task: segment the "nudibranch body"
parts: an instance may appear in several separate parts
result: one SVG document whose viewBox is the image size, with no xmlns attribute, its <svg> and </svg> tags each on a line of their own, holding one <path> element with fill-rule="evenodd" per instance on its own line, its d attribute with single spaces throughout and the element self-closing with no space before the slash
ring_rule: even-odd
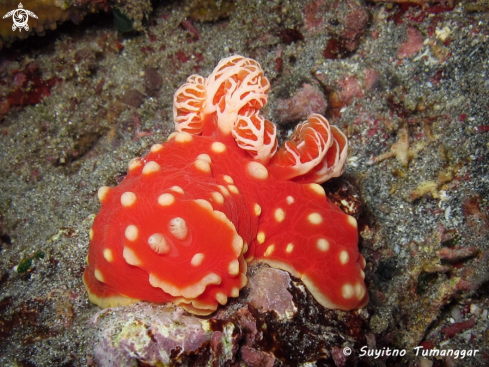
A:
<svg viewBox="0 0 489 367">
<path fill-rule="evenodd" d="M 357 249 L 358 237 L 356 220 L 329 202 L 320 183 L 343 172 L 347 148 L 347 138 L 321 115 L 312 115 L 296 128 L 290 139 L 277 151 L 276 126 L 260 115 L 260 109 L 267 103 L 269 83 L 257 61 L 236 55 L 221 61 L 208 79 L 193 74 L 176 93 L 174 99 L 175 131 L 166 143 L 153 145 L 148 156 L 130 161 L 126 178 L 115 188 L 102 187 L 97 194 L 102 205 L 90 232 L 90 247 L 84 281 L 91 301 L 102 307 L 122 305 L 144 300 L 158 303 L 173 302 L 192 313 L 204 315 L 214 312 L 220 304 L 225 305 L 230 297 L 236 297 L 247 282 L 247 265 L 253 261 L 259 261 L 284 270 L 301 279 L 317 301 L 326 307 L 348 310 L 363 307 L 368 301 L 364 278 L 365 260 Z"/>
</svg>

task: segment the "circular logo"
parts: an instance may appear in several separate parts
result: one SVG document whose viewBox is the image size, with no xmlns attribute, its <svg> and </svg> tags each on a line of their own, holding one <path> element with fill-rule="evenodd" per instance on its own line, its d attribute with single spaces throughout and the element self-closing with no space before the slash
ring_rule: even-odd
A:
<svg viewBox="0 0 489 367">
<path fill-rule="evenodd" d="M 12 16 L 14 24 L 14 26 L 19 27 L 17 28 L 21 29 L 27 26 L 27 30 L 28 30 L 28 25 L 27 25 L 28 17 L 28 13 L 23 9 L 19 9 L 15 10 Z"/>
<path fill-rule="evenodd" d="M 346 347 L 344 348 L 343 349 L 343 354 L 346 356 L 348 356 L 352 354 L 352 352 L 351 348 L 347 347 Z"/>
<path fill-rule="evenodd" d="M 20 32 L 24 28 L 27 32 L 29 29 L 29 27 L 27 23 L 28 21 L 29 16 L 31 16 L 38 19 L 37 15 L 30 11 L 23 8 L 23 4 L 19 3 L 18 8 L 9 12 L 3 16 L 4 19 L 11 16 L 13 20 L 13 24 L 12 29 L 14 31 L 18 28 Z"/>
</svg>

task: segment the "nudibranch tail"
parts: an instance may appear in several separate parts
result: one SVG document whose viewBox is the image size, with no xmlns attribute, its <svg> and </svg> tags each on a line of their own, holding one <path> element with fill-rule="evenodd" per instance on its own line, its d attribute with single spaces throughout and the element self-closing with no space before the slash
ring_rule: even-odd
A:
<svg viewBox="0 0 489 367">
<path fill-rule="evenodd" d="M 346 136 L 322 116 L 315 113 L 297 127 L 289 140 L 277 151 L 277 127 L 259 113 L 267 102 L 270 84 L 259 64 L 251 59 L 235 55 L 221 61 L 208 78 L 192 74 L 174 96 L 175 132 L 170 135 L 167 142 L 153 145 L 145 157 L 131 160 L 126 178 L 115 188 L 101 187 L 97 195 L 102 206 L 90 231 L 90 247 L 83 279 L 91 301 L 102 307 L 111 307 L 144 300 L 159 303 L 172 302 L 195 314 L 208 315 L 238 295 L 246 284 L 248 263 L 258 261 L 286 270 L 301 279 L 317 301 L 326 307 L 346 310 L 363 307 L 368 300 L 364 279 L 365 260 L 357 249 L 358 233 L 355 218 L 345 214 L 328 200 L 320 183 L 343 173 L 348 145 Z"/>
<path fill-rule="evenodd" d="M 283 190 L 278 189 L 274 194 L 269 193 L 276 204 L 271 208 L 264 210 L 257 237 L 257 243 L 254 260 L 266 263 L 273 267 L 282 269 L 301 279 L 319 303 L 328 308 L 348 310 L 365 306 L 368 300 L 364 279 L 364 260 L 357 247 L 358 241 L 357 223 L 355 219 L 328 202 L 321 186 L 316 184 L 300 185 L 301 191 L 293 190 L 295 183 L 285 181 L 278 183 L 285 186 Z M 284 194 L 284 192 L 294 192 L 294 196 Z M 302 205 L 305 201 L 309 205 Z"/>
</svg>

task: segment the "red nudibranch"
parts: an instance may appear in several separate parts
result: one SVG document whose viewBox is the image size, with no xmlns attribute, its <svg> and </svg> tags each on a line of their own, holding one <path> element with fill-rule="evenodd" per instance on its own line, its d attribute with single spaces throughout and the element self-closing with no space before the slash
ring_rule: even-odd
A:
<svg viewBox="0 0 489 367">
<path fill-rule="evenodd" d="M 364 278 L 365 259 L 359 252 L 356 220 L 343 212 L 329 201 L 320 183 L 342 174 L 347 154 L 347 139 L 339 129 L 330 125 L 323 116 L 314 114 L 297 126 L 290 139 L 277 150 L 276 127 L 259 113 L 267 101 L 270 85 L 259 64 L 251 59 L 235 55 L 222 60 L 208 78 L 192 74 L 174 96 L 175 130 L 166 143 L 153 145 L 148 156 L 130 161 L 126 178 L 115 188 L 103 187 L 97 193 L 102 206 L 91 228 L 88 264 L 83 277 L 90 300 L 101 307 L 124 305 L 143 300 L 160 303 L 172 302 L 195 314 L 205 315 L 214 312 L 220 304 L 225 305 L 230 297 L 236 297 L 247 282 L 247 265 L 254 260 L 286 271 L 301 279 L 318 302 L 328 308 L 348 310 L 364 307 L 368 301 Z"/>
</svg>

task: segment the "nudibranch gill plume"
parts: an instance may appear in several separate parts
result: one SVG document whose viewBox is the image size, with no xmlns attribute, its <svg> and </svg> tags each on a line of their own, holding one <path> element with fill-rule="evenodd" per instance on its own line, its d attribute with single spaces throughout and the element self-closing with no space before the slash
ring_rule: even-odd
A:
<svg viewBox="0 0 489 367">
<path fill-rule="evenodd" d="M 240 291 L 247 283 L 247 266 L 252 262 L 261 262 L 287 271 L 301 280 L 317 301 L 327 308 L 349 310 L 363 307 L 369 302 L 364 280 L 365 258 L 359 253 L 357 222 L 329 201 L 320 183 L 342 174 L 347 155 L 347 140 L 344 134 L 320 115 L 314 114 L 298 125 L 288 140 L 278 149 L 275 125 L 260 114 L 260 110 L 267 102 L 270 84 L 258 62 L 238 54 L 222 60 L 207 78 L 197 75 L 190 76 L 174 95 L 175 130 L 165 143 L 153 145 L 148 155 L 130 161 L 126 178 L 116 187 L 102 187 L 98 192 L 101 208 L 90 231 L 90 247 L 83 279 L 91 301 L 101 307 L 125 305 L 142 300 L 159 303 L 172 302 L 195 314 L 208 315 L 227 302 L 229 297 L 238 297 Z"/>
</svg>

